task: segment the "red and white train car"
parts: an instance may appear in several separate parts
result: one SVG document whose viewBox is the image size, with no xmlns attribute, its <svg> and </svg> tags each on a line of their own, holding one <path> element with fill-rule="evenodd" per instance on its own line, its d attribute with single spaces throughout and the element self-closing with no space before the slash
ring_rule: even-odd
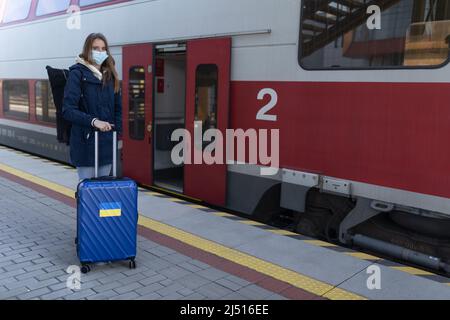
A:
<svg viewBox="0 0 450 320">
<path fill-rule="evenodd" d="M 450 253 L 450 152 L 447 141 L 450 136 L 450 68 L 449 64 L 450 4 L 447 0 L 138 0 L 131 1 L 59 0 L 0 0 L 0 142 L 33 152 L 67 160 L 67 147 L 55 143 L 54 113 L 46 80 L 45 65 L 68 68 L 80 51 L 85 37 L 92 32 L 102 32 L 107 36 L 122 79 L 124 126 L 122 158 L 123 173 L 144 185 L 160 187 L 263 219 L 287 209 L 296 217 L 296 229 L 301 232 L 364 247 L 398 257 L 407 257 L 414 263 L 449 271 Z M 173 165 L 170 156 L 174 143 L 169 140 L 174 129 L 184 128 L 194 133 L 194 124 L 201 123 L 209 128 L 225 129 L 258 129 L 279 130 L 279 172 L 271 176 L 261 175 L 262 164 L 248 161 L 216 165 L 198 164 Z M 80 6 L 80 13 L 66 14 L 70 4 Z M 30 131 L 35 138 L 25 136 Z"/>
</svg>

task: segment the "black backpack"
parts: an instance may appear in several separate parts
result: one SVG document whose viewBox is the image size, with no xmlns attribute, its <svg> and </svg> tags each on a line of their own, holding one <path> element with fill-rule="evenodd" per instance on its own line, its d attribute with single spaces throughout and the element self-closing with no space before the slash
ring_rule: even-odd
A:
<svg viewBox="0 0 450 320">
<path fill-rule="evenodd" d="M 70 135 L 72 124 L 63 118 L 62 109 L 63 105 L 64 93 L 65 86 L 69 75 L 69 70 L 65 69 L 56 69 L 49 66 L 46 66 L 47 71 L 53 97 L 55 108 L 56 106 L 56 115 L 57 137 L 58 142 L 64 143 L 68 145 L 70 144 Z"/>
</svg>

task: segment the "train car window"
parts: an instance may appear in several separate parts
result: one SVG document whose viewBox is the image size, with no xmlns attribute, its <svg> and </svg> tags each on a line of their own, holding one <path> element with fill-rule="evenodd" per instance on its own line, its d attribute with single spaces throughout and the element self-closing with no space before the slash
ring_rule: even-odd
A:
<svg viewBox="0 0 450 320">
<path fill-rule="evenodd" d="M 306 69 L 350 69 L 426 67 L 440 66 L 447 62 L 449 57 L 450 21 L 450 0 L 382 0 L 373 2 L 362 0 L 348 0 L 344 1 L 332 0 L 321 1 L 305 0 L 302 7 L 299 54 L 299 64 Z M 368 11 L 369 4 L 378 4 L 379 14 L 375 11 Z"/>
<path fill-rule="evenodd" d="M 55 13 L 67 10 L 70 4 L 70 0 L 60 0 L 56 1 L 52 0 L 39 0 L 38 3 L 37 8 L 36 15 L 39 16 Z"/>
<path fill-rule="evenodd" d="M 6 23 L 11 22 L 22 20 L 28 17 L 31 5 L 32 0 L 3 0 L 7 3 L 5 3 L 3 19 L 2 23 Z"/>
<path fill-rule="evenodd" d="M 129 73 L 129 83 L 128 87 L 129 105 L 129 134 L 131 139 L 138 140 L 143 140 L 145 134 L 144 130 L 145 122 L 145 70 L 143 66 L 139 66 L 130 68 Z"/>
<path fill-rule="evenodd" d="M 197 67 L 196 76 L 196 88 L 195 95 L 196 93 L 195 108 L 195 121 L 201 121 L 204 130 L 217 128 L 217 99 L 218 77 L 218 69 L 217 65 L 201 65 Z"/>
<path fill-rule="evenodd" d="M 3 80 L 3 109 L 4 113 L 7 117 L 11 117 L 19 119 L 27 120 L 29 117 L 29 88 L 28 81 L 24 80 Z"/>
<path fill-rule="evenodd" d="M 110 0 L 80 0 L 80 7 L 92 5 L 105 2 L 112 1 Z"/>
<path fill-rule="evenodd" d="M 49 123 L 56 123 L 56 108 L 54 104 L 50 86 L 49 81 L 45 80 L 41 80 L 36 82 L 35 87 L 36 109 L 36 120 Z"/>
</svg>

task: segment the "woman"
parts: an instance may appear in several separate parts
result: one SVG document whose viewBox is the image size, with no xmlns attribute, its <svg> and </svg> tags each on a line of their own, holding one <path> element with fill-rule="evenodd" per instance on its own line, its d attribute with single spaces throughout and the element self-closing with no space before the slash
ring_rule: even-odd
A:
<svg viewBox="0 0 450 320">
<path fill-rule="evenodd" d="M 80 180 L 94 177 L 95 153 L 94 133 L 97 128 L 99 132 L 99 176 L 108 176 L 111 170 L 112 156 L 112 127 L 120 134 L 122 127 L 122 112 L 120 88 L 118 75 L 115 66 L 115 62 L 109 51 L 108 43 L 104 35 L 97 32 L 89 35 L 85 41 L 83 51 L 76 59 L 76 64 L 71 67 L 64 94 L 63 111 L 63 118 L 72 123 L 70 142 L 70 156 L 72 164 L 76 166 Z"/>
</svg>

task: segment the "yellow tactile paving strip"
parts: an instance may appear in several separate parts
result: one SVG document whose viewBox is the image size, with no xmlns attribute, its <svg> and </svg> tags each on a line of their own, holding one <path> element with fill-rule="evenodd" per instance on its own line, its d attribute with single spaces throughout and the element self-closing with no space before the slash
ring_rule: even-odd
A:
<svg viewBox="0 0 450 320">
<path fill-rule="evenodd" d="M 259 222 L 250 220 L 245 220 L 247 221 L 242 221 L 243 224 L 251 225 L 256 226 L 261 226 L 265 225 Z"/>
<path fill-rule="evenodd" d="M 36 176 L 3 164 L 0 164 L 0 170 L 4 171 L 18 177 L 42 186 L 54 191 L 56 191 L 66 196 L 74 198 L 75 196 L 75 191 L 71 189 L 49 181 Z"/>
<path fill-rule="evenodd" d="M 364 260 L 378 260 L 381 259 L 375 256 L 360 252 L 346 252 L 343 254 L 346 254 L 353 257 Z"/>
<path fill-rule="evenodd" d="M 366 298 L 345 290 L 338 288 L 326 283 L 306 276 L 293 271 L 255 257 L 219 244 L 157 221 L 141 215 L 139 217 L 139 225 L 161 233 L 204 251 L 214 254 L 225 259 L 285 282 L 308 292 L 333 300 L 366 300 Z M 16 176 L 72 198 L 75 198 L 75 192 L 71 189 L 19 170 L 6 165 L 0 164 L 0 169 L 8 173 Z"/>
<path fill-rule="evenodd" d="M 211 214 L 217 215 L 215 216 L 228 217 L 233 217 L 233 215 L 223 212 L 214 212 Z"/>
<path fill-rule="evenodd" d="M 406 266 L 393 266 L 395 267 L 391 267 L 394 269 L 409 273 L 409 274 L 418 275 L 433 275 L 433 273 L 423 270 L 412 267 Z M 449 284 L 450 286 L 450 283 Z"/>
<path fill-rule="evenodd" d="M 296 235 L 296 233 L 286 230 L 285 230 L 279 229 L 281 230 L 271 230 L 271 232 L 276 234 L 288 236 L 291 235 Z"/>
<path fill-rule="evenodd" d="M 186 206 L 188 206 L 195 209 L 207 209 L 207 208 L 201 205 L 193 204 L 189 204 Z"/>
<path fill-rule="evenodd" d="M 324 247 L 336 247 L 337 245 L 327 242 L 320 240 L 304 240 L 304 242 L 317 246 Z"/>
</svg>

